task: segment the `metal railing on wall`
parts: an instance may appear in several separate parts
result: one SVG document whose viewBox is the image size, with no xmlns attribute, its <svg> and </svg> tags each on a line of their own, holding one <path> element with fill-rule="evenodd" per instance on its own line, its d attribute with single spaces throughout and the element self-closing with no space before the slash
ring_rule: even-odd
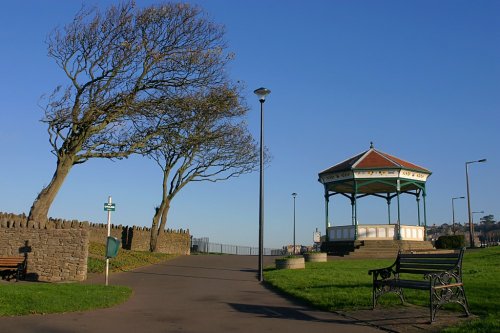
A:
<svg viewBox="0 0 500 333">
<path fill-rule="evenodd" d="M 204 253 L 218 253 L 222 254 L 243 255 L 258 255 L 259 251 L 258 247 L 241 246 L 237 245 L 232 245 L 217 243 L 213 243 L 209 242 L 209 238 L 205 237 L 201 238 L 192 238 L 191 243 L 191 251 L 197 253 L 195 252 Z M 286 252 L 282 249 L 263 248 L 263 255 L 282 255 Z"/>
</svg>

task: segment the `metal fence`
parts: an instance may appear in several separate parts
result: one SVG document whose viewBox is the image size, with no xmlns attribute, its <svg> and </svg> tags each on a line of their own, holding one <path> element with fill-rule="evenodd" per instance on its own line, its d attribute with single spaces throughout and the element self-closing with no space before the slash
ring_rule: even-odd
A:
<svg viewBox="0 0 500 333">
<path fill-rule="evenodd" d="M 258 255 L 259 251 L 258 247 L 254 247 L 233 245 L 214 243 L 209 242 L 209 238 L 205 237 L 201 238 L 192 238 L 191 243 L 191 252 L 210 253 L 230 254 L 235 255 Z M 263 248 L 263 255 L 282 255 L 286 252 L 282 249 Z"/>
</svg>

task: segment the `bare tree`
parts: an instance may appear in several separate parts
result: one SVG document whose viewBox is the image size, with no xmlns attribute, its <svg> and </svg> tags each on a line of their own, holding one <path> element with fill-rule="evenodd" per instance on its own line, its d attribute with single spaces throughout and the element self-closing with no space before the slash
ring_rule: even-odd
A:
<svg viewBox="0 0 500 333">
<path fill-rule="evenodd" d="M 154 146 L 159 148 L 150 150 L 149 156 L 159 165 L 163 172 L 162 193 L 162 199 L 160 205 L 156 208 L 152 223 L 150 243 L 150 251 L 157 251 L 157 238 L 165 227 L 172 199 L 190 182 L 203 181 L 210 181 L 214 182 L 231 178 L 254 170 L 258 164 L 259 156 L 257 147 L 245 124 L 241 119 L 249 110 L 241 104 L 237 88 L 220 87 L 179 99 L 176 104 L 169 102 L 170 114 L 179 116 L 175 123 L 180 125 L 175 132 L 161 138 L 161 144 L 155 142 Z"/>
<path fill-rule="evenodd" d="M 48 38 L 48 52 L 65 74 L 69 82 L 66 86 L 56 88 L 48 99 L 42 121 L 47 124 L 52 153 L 57 157 L 57 166 L 51 181 L 39 194 L 31 207 L 29 219 L 45 223 L 49 209 L 71 168 L 93 158 L 121 159 L 139 151 L 143 152 L 146 141 L 151 145 L 151 137 L 165 134 L 173 126 L 166 107 L 171 99 L 191 94 L 196 90 L 226 85 L 227 79 L 223 70 L 231 56 L 225 52 L 224 32 L 222 27 L 211 22 L 200 8 L 185 4 L 165 4 L 138 9 L 132 1 L 115 6 L 111 6 L 104 13 L 95 8 L 88 10 L 83 8 L 68 26 L 54 30 Z M 156 123 L 150 119 L 159 119 Z"/>
</svg>

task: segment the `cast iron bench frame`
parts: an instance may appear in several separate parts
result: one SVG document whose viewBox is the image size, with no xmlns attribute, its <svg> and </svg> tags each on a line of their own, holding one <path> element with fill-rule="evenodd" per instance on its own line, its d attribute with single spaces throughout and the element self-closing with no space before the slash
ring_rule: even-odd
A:
<svg viewBox="0 0 500 333">
<path fill-rule="evenodd" d="M 13 275 L 14 273 L 17 281 L 24 278 L 26 273 L 26 257 L 14 256 L 9 257 L 0 257 L 0 271 L 9 273 L 9 270 Z M 7 280 L 10 280 L 9 275 L 7 275 Z M 5 276 L 2 277 L 5 278 Z"/>
<path fill-rule="evenodd" d="M 394 264 L 386 268 L 369 270 L 368 274 L 373 275 L 373 289 L 372 300 L 374 309 L 380 296 L 387 293 L 392 292 L 397 294 L 403 304 L 405 301 L 403 290 L 404 288 L 423 290 L 429 290 L 430 294 L 430 323 L 434 321 L 438 309 L 448 303 L 457 303 L 462 306 L 467 316 L 471 315 L 470 314 L 469 308 L 462 280 L 462 261 L 465 248 L 455 253 L 403 254 L 400 250 Z M 420 275 L 424 279 L 416 280 L 401 278 L 400 274 L 407 274 Z"/>
</svg>

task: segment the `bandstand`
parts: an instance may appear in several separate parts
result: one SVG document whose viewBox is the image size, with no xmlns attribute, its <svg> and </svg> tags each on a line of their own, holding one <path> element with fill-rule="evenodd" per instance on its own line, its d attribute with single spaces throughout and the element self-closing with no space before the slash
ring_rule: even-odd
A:
<svg viewBox="0 0 500 333">
<path fill-rule="evenodd" d="M 426 222 L 426 180 L 432 174 L 429 170 L 386 153 L 376 150 L 371 142 L 369 150 L 363 152 L 329 168 L 319 173 L 319 182 L 324 185 L 326 237 L 326 242 L 341 242 L 363 240 L 390 240 L 413 241 L 425 241 Z M 385 200 L 387 204 L 388 218 L 388 224 L 358 224 L 357 214 L 358 200 L 368 196 L 378 197 Z M 349 199 L 352 209 L 352 225 L 331 225 L 329 219 L 329 206 L 330 198 L 336 195 L 340 195 Z M 418 225 L 406 225 L 401 223 L 400 202 L 400 195 L 410 195 L 415 196 L 417 205 Z M 397 208 L 397 220 L 395 224 L 391 224 L 391 203 L 396 198 Z M 420 198 L 423 202 L 423 211 L 421 215 Z"/>
</svg>

